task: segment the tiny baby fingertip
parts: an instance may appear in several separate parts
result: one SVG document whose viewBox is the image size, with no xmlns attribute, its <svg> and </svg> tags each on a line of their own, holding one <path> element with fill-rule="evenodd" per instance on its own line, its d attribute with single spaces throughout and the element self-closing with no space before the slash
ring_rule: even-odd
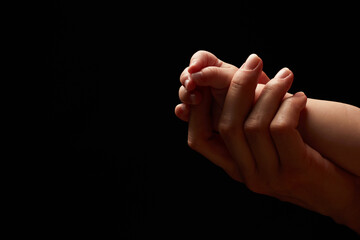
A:
<svg viewBox="0 0 360 240">
<path fill-rule="evenodd" d="M 184 86 L 187 90 L 188 85 L 190 81 L 189 77 L 188 79 L 186 79 L 184 83 Z"/>
<path fill-rule="evenodd" d="M 194 61 L 195 62 L 191 62 L 188 68 L 188 72 L 191 74 L 196 72 L 200 70 L 198 64 L 198 62 Z"/>
<path fill-rule="evenodd" d="M 190 109 L 188 105 L 183 103 L 182 104 L 178 104 L 175 109 L 175 115 L 180 119 L 183 121 L 187 122 L 189 119 L 189 115 Z"/>
<path fill-rule="evenodd" d="M 187 89 L 185 90 L 192 91 L 196 88 L 196 85 L 194 81 L 190 79 L 187 79 L 184 84 L 184 87 Z"/>
</svg>

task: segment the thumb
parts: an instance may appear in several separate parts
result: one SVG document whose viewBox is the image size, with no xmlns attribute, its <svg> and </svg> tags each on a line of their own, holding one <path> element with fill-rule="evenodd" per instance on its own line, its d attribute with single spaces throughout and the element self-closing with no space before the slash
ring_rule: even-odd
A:
<svg viewBox="0 0 360 240">
<path fill-rule="evenodd" d="M 207 51 L 205 51 L 201 50 L 201 51 L 196 52 L 192 57 L 190 61 L 190 66 L 189 64 L 188 72 L 191 74 L 199 71 L 206 67 L 211 66 L 215 66 L 219 67 L 222 65 L 222 61 L 218 59 L 215 55 Z"/>
</svg>

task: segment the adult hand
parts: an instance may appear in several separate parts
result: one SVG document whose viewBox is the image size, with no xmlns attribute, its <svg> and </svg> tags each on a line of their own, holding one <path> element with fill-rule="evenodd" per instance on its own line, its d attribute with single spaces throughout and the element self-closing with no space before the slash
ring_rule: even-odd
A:
<svg viewBox="0 0 360 240">
<path fill-rule="evenodd" d="M 255 55 L 251 55 L 243 66 L 235 73 L 225 99 L 224 106 L 219 123 L 219 130 L 220 134 L 214 133 L 211 124 L 211 94 L 208 88 L 199 89 L 203 98 L 200 104 L 192 107 L 189 122 L 188 142 L 191 147 L 221 167 L 234 179 L 244 182 L 251 191 L 275 197 L 281 200 L 290 202 L 331 217 L 336 221 L 347 226 L 360 233 L 360 185 L 357 178 L 337 166 L 323 157 L 303 141 L 297 129 L 300 112 L 306 106 L 306 97 L 302 92 L 283 100 L 284 95 L 291 85 L 293 78 L 291 71 L 284 69 L 278 73 L 276 77 L 267 83 L 254 107 L 253 104 L 255 92 L 258 80 L 262 72 L 262 61 Z"/>
</svg>

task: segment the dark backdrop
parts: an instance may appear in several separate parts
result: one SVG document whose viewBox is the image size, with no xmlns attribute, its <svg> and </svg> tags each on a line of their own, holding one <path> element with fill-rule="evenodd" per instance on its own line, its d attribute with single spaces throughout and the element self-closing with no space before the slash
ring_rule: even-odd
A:
<svg viewBox="0 0 360 240">
<path fill-rule="evenodd" d="M 233 5 L 221 2 L 216 4 L 184 2 L 119 4 L 89 1 L 54 1 L 53 89 L 51 125 L 50 157 L 57 169 L 54 200 L 54 208 L 50 214 L 56 218 L 54 234 L 72 234 L 78 236 L 115 236 L 119 239 L 170 239 L 194 237 L 201 239 L 212 237 L 219 239 L 239 239 L 249 235 L 255 237 L 273 236 L 289 239 L 308 237 L 313 238 L 339 236 L 351 238 L 356 236 L 349 230 L 334 223 L 331 219 L 278 200 L 252 193 L 242 185 L 233 181 L 220 169 L 186 146 L 187 125 L 175 117 L 174 108 L 178 102 L 179 75 L 188 64 L 192 54 L 201 49 L 211 51 L 224 61 L 240 66 L 250 53 L 257 53 L 264 61 L 264 69 L 270 77 L 283 67 L 289 67 L 295 74 L 295 81 L 290 92 L 303 91 L 310 97 L 333 100 L 359 105 L 357 86 L 358 52 L 358 17 L 352 13 L 355 6 L 341 6 L 337 4 L 322 6 L 298 4 L 278 5 L 271 3 L 264 4 L 253 1 L 240 1 Z"/>
</svg>

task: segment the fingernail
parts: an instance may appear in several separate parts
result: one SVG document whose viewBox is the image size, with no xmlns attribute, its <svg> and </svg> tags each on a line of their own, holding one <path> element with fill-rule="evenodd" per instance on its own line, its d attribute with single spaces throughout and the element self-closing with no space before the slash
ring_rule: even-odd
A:
<svg viewBox="0 0 360 240">
<path fill-rule="evenodd" d="M 195 94 L 191 94 L 190 97 L 191 104 L 196 104 L 197 102 L 197 98 Z"/>
<path fill-rule="evenodd" d="M 247 59 L 243 66 L 244 69 L 247 70 L 252 70 L 257 69 L 255 68 L 259 65 L 260 61 L 260 58 L 255 54 L 251 54 Z"/>
<path fill-rule="evenodd" d="M 202 73 L 201 72 L 197 72 L 192 74 L 191 73 L 190 78 L 196 82 L 197 80 L 201 79 L 202 75 Z"/>
<path fill-rule="evenodd" d="M 188 79 L 186 79 L 184 83 L 184 87 L 187 89 L 189 81 L 190 81 L 189 77 Z"/>
<path fill-rule="evenodd" d="M 275 78 L 281 79 L 285 79 L 287 77 L 291 74 L 291 72 L 288 68 L 284 68 L 282 69 L 276 74 Z"/>
</svg>

